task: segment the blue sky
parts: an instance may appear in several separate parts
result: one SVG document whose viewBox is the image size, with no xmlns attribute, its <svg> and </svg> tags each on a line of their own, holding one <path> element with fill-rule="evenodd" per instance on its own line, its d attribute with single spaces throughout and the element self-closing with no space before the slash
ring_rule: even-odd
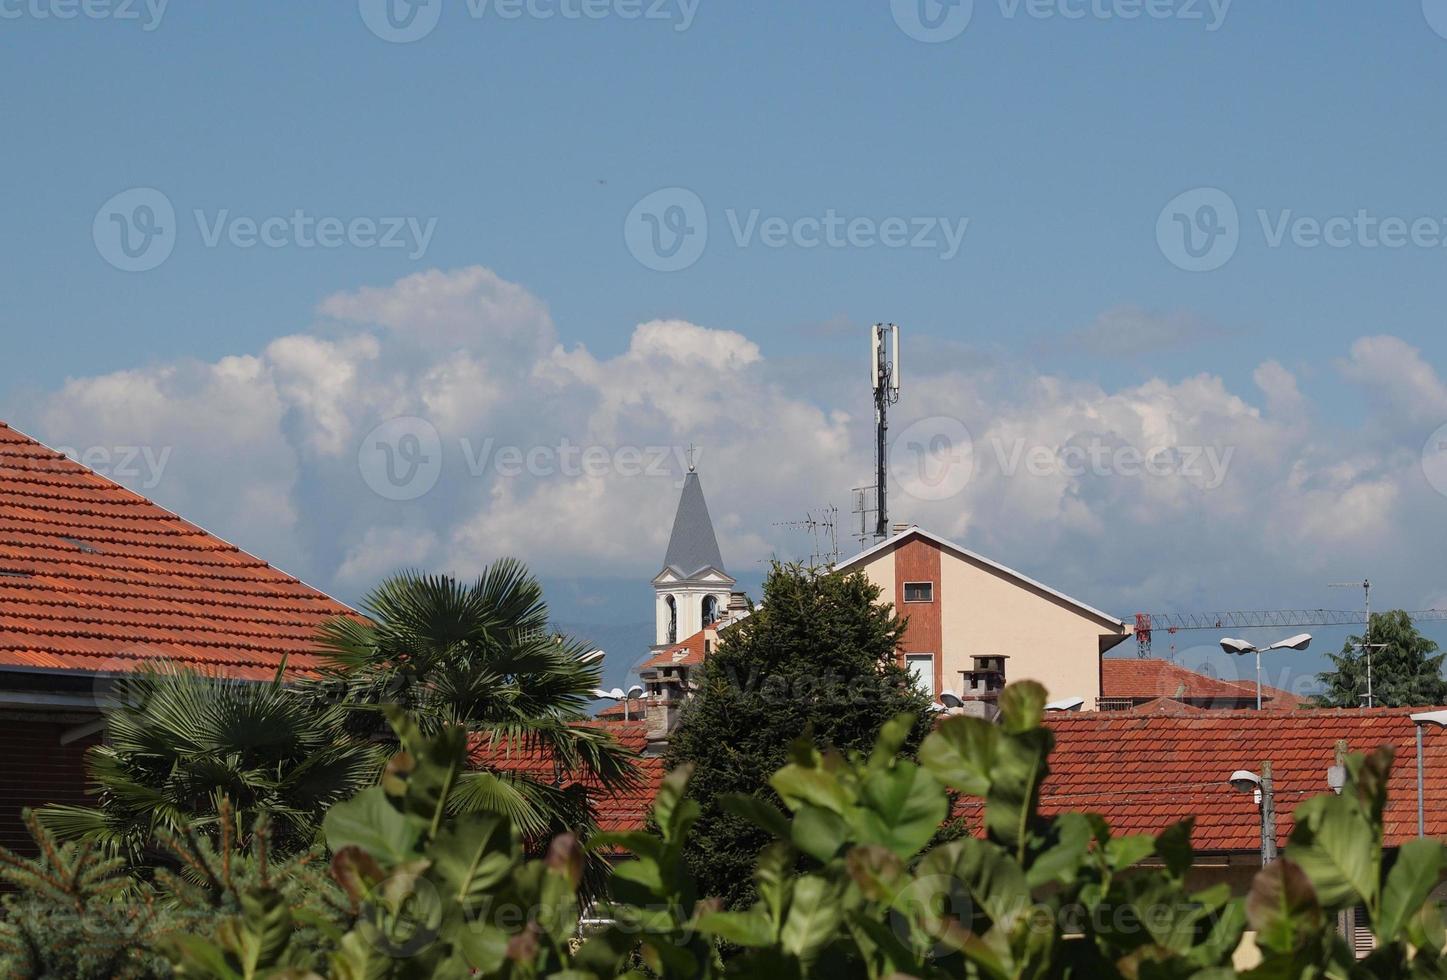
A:
<svg viewBox="0 0 1447 980">
<path fill-rule="evenodd" d="M 1176 536 L 1180 502 L 1147 514 L 1139 498 L 1076 486 L 1044 513 L 1014 517 L 1066 529 L 1037 537 L 998 530 L 1010 514 L 972 497 L 969 520 L 919 506 L 936 524 L 1100 605 L 1166 607 L 1325 604 L 1322 583 L 1373 573 L 1408 606 L 1447 596 L 1430 553 L 1393 550 L 1442 528 L 1444 500 L 1407 464 L 1438 423 L 1447 230 L 1442 92 L 1447 89 L 1447 2 L 1338 3 L 1158 1 L 1167 16 L 1124 19 L 1134 0 L 975 1 L 968 29 L 954 39 L 926 44 L 902 30 L 890 1 L 658 3 L 655 16 L 626 19 L 627 0 L 599 3 L 599 19 L 474 16 L 465 2 L 447 2 L 433 31 L 414 43 L 389 43 L 367 28 L 360 3 L 165 4 L 163 16 L 56 18 L 66 0 L 0 1 L 0 205 L 12 233 L 0 237 L 1 415 L 54 445 L 110 444 L 123 437 L 88 387 L 119 371 L 153 371 L 172 414 L 135 408 L 130 438 L 178 451 L 174 474 L 145 491 L 346 596 L 363 587 L 340 570 L 363 529 L 321 506 L 345 478 L 298 451 L 276 465 L 278 495 L 297 517 L 280 538 L 258 527 L 258 504 L 217 501 L 200 473 L 218 468 L 244 483 L 255 460 L 241 435 L 214 459 L 176 431 L 190 404 L 175 377 L 301 334 L 335 341 L 389 313 L 322 311 L 326 299 L 477 266 L 526 291 L 551 321 L 541 346 L 587 351 L 599 372 L 668 369 L 634 351 L 639 323 L 693 323 L 754 344 L 767 386 L 817 410 L 820 429 L 848 439 L 849 473 L 867 474 L 867 425 L 857 386 L 863 325 L 885 318 L 907 325 L 910 379 L 901 418 L 960 416 L 978 439 L 1004 401 L 1022 426 L 1051 414 L 1031 392 L 1043 377 L 1136 405 L 1201 375 L 1219 381 L 1219 397 L 1279 422 L 1248 457 L 1282 463 L 1255 483 L 1235 470 L 1241 496 L 1213 512 L 1232 533 Z M 846 507 L 849 476 L 806 466 L 758 474 L 795 490 L 754 499 L 732 475 L 716 480 L 725 543 L 750 567 L 791 548 L 769 526 L 827 501 Z M 969 222 L 958 254 L 943 260 L 939 249 L 738 244 L 730 227 L 753 212 L 769 217 Z M 1300 476 L 1300 485 L 1378 508 L 1376 524 L 1285 561 L 1241 503 Z M 297 213 L 316 219 L 434 222 L 425 248 L 263 246 L 205 245 L 205 225 Z M 696 194 L 710 225 L 706 249 L 686 270 L 659 273 L 637 260 L 625 243 L 625 222 L 639 201 L 666 187 Z M 103 204 L 130 188 L 156 188 L 176 210 L 174 252 L 151 271 L 124 272 L 107 263 L 93 233 Z M 609 529 L 602 513 L 534 559 L 571 594 L 627 595 L 657 535 L 589 550 Z M 1239 246 L 1220 269 L 1186 272 L 1162 248 L 1156 228 L 1169 201 L 1198 188 L 1219 188 L 1238 210 Z M 461 525 L 481 513 L 470 483 L 428 510 L 373 509 L 370 529 L 428 529 L 439 548 L 399 552 L 397 563 L 447 561 Z M 1272 247 L 1271 226 L 1358 215 L 1422 224 L 1424 243 L 1384 248 L 1354 229 L 1343 247 L 1307 247 L 1309 226 Z M 683 412 L 655 430 L 622 415 L 586 428 L 596 441 L 711 442 Z M 504 432 L 546 395 L 524 386 L 463 427 Z M 499 365 L 516 334 L 490 327 L 453 341 L 479 363 Z M 799 451 L 740 421 L 729 461 Z M 381 357 L 415 365 L 421 399 L 429 370 L 394 315 Z M 408 405 L 405 392 L 332 435 L 344 442 Z M 1236 573 L 1211 538 L 1249 538 L 1253 571 Z M 303 446 L 295 404 L 287 401 L 277 430 Z M 668 511 L 672 488 L 654 483 L 640 499 Z M 1171 398 L 1185 421 L 1210 416 L 1191 397 Z M 545 10 L 577 10 L 580 0 L 534 0 Z M 570 542 L 596 574 L 567 567 Z M 951 408 L 948 392 L 968 388 L 972 407 Z M 1412 384 L 1384 382 L 1396 366 Z"/>
</svg>

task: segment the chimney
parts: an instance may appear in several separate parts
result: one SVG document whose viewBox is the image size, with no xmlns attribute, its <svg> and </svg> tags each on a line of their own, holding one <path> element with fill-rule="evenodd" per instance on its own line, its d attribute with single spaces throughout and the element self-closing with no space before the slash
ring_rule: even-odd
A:
<svg viewBox="0 0 1447 980">
<path fill-rule="evenodd" d="M 914 525 L 909 523 L 893 523 L 892 530 L 893 535 L 899 535 L 905 533 L 911 529 Z"/>
</svg>

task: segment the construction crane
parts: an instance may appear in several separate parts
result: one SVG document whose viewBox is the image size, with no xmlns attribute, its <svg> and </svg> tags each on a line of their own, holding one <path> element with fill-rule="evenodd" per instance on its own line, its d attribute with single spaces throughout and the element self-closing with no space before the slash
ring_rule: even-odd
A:
<svg viewBox="0 0 1447 980">
<path fill-rule="evenodd" d="M 1181 631 L 1198 630 L 1225 630 L 1267 628 L 1290 628 L 1365 625 L 1368 618 L 1363 610 L 1350 611 L 1318 609 L 1303 610 L 1241 611 L 1205 613 L 1136 613 L 1134 630 L 1139 658 L 1150 657 L 1154 632 L 1163 631 L 1173 635 Z M 1447 622 L 1447 610 L 1434 609 L 1408 613 L 1414 622 Z"/>
</svg>

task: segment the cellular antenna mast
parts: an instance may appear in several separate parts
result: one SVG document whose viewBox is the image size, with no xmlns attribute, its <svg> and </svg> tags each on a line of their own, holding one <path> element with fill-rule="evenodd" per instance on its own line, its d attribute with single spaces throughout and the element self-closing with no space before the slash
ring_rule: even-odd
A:
<svg viewBox="0 0 1447 980">
<path fill-rule="evenodd" d="M 874 324 L 871 330 L 871 378 L 875 403 L 876 433 L 876 519 L 875 538 L 880 541 L 887 537 L 890 529 L 887 507 L 887 434 L 888 430 L 887 411 L 889 406 L 898 402 L 900 394 L 900 353 L 899 326 L 892 324 Z"/>
</svg>

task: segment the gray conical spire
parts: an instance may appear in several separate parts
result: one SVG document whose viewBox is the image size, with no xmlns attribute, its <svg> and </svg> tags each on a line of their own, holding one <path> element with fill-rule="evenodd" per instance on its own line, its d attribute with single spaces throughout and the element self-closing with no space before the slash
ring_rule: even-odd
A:
<svg viewBox="0 0 1447 980">
<path fill-rule="evenodd" d="M 715 533 L 697 473 L 691 470 L 686 475 L 665 559 L 665 567 L 688 579 L 707 567 L 725 571 Z"/>
</svg>

